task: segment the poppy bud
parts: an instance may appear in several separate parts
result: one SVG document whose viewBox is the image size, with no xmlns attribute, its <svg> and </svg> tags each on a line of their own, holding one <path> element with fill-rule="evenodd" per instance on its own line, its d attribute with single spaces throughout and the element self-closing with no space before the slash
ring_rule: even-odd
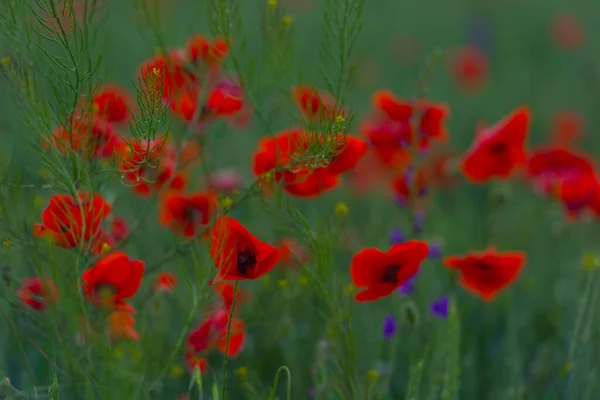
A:
<svg viewBox="0 0 600 400">
<path fill-rule="evenodd" d="M 402 313 L 406 322 L 411 326 L 416 327 L 420 325 L 420 316 L 418 310 L 416 306 L 413 302 L 408 302 L 403 305 Z"/>
</svg>

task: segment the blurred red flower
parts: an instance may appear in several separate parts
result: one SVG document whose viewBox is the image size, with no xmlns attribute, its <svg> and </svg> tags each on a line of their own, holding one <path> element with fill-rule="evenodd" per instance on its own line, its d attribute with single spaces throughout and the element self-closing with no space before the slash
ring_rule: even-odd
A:
<svg viewBox="0 0 600 400">
<path fill-rule="evenodd" d="M 459 270 L 460 278 L 460 283 L 466 289 L 487 301 L 493 300 L 498 293 L 507 287 L 517 279 L 526 262 L 527 258 L 526 254 L 518 251 L 508 252 L 499 252 L 493 247 L 481 252 L 470 252 L 463 256 L 449 256 L 444 259 L 444 263 L 447 268 Z"/>
<path fill-rule="evenodd" d="M 356 295 L 356 300 L 360 302 L 373 301 L 388 296 L 396 289 L 404 284 L 419 271 L 420 265 L 427 257 L 429 249 L 427 243 L 422 241 L 408 241 L 391 247 L 386 253 L 374 248 L 367 248 L 360 251 L 353 257 L 350 268 L 350 273 L 354 284 L 363 290 Z"/>
<path fill-rule="evenodd" d="M 178 280 L 176 275 L 170 272 L 160 272 L 155 279 L 152 285 L 152 293 L 171 293 L 177 284 Z"/>
<path fill-rule="evenodd" d="M 131 120 L 130 110 L 133 111 L 134 104 L 127 90 L 116 84 L 108 84 L 103 87 L 94 97 L 95 114 L 99 116 L 103 119 L 111 123 L 125 123 Z"/>
<path fill-rule="evenodd" d="M 458 87 L 463 90 L 469 92 L 477 92 L 483 89 L 487 81 L 488 76 L 489 64 L 487 55 L 477 46 L 466 46 L 450 54 L 448 66 L 453 79 Z"/>
<path fill-rule="evenodd" d="M 552 21 L 550 27 L 550 35 L 556 45 L 566 49 L 572 49 L 580 47 L 585 43 L 585 33 L 581 25 L 575 16 L 567 13 L 561 13 L 556 15 Z"/>
<path fill-rule="evenodd" d="M 17 295 L 21 301 L 22 301 L 31 308 L 37 311 L 42 311 L 50 304 L 58 299 L 58 292 L 53 281 L 49 278 L 28 277 L 24 279 L 20 287 L 17 291 Z"/>
<path fill-rule="evenodd" d="M 176 193 L 168 193 L 162 198 L 159 216 L 159 221 L 163 226 L 171 228 L 175 233 L 182 234 L 186 237 L 191 238 L 197 235 L 210 221 L 217 209 L 217 197 L 212 193 L 195 192 L 190 194 Z"/>
<path fill-rule="evenodd" d="M 122 310 L 115 310 L 109 315 L 108 334 L 111 340 L 130 340 L 139 341 L 139 334 L 135 328 L 135 317 L 131 312 Z"/>
<path fill-rule="evenodd" d="M 482 183 L 495 178 L 508 178 L 515 169 L 525 164 L 527 160 L 525 148 L 525 142 L 529 131 L 530 115 L 530 109 L 524 106 L 517 109 L 495 125 L 481 130 L 477 135 L 472 145 L 463 157 L 462 170 L 466 178 L 473 183 Z"/>
</svg>

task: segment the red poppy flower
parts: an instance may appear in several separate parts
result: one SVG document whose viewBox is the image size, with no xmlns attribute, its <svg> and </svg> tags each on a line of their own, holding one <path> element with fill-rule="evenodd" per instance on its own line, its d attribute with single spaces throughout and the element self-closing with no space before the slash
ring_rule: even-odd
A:
<svg viewBox="0 0 600 400">
<path fill-rule="evenodd" d="M 220 310 L 205 320 L 195 329 L 190 332 L 187 341 L 187 345 L 188 349 L 186 358 L 191 358 L 207 351 L 214 347 L 224 354 L 227 347 L 227 334 L 229 322 L 229 310 Z M 229 341 L 229 347 L 226 355 L 229 357 L 235 357 L 242 351 L 246 336 L 244 321 L 234 316 L 231 321 Z"/>
<path fill-rule="evenodd" d="M 584 135 L 584 123 L 582 115 L 576 111 L 568 110 L 561 110 L 555 114 L 553 120 L 551 137 L 552 135 L 553 140 L 559 143 L 569 143 L 580 140 Z"/>
<path fill-rule="evenodd" d="M 269 272 L 276 264 L 280 256 L 279 251 L 274 247 L 260 240 L 253 235 L 241 224 L 236 219 L 224 216 L 213 226 L 211 237 L 211 248 L 210 253 L 218 270 L 217 277 L 210 282 L 211 285 L 220 280 L 236 280 L 255 279 Z"/>
<path fill-rule="evenodd" d="M 593 174 L 595 169 L 591 160 L 586 156 L 564 146 L 551 146 L 538 149 L 532 152 L 528 161 L 528 174 L 536 186 L 545 194 L 551 194 L 564 179 L 575 176 Z"/>
<path fill-rule="evenodd" d="M 142 64 L 139 69 L 140 76 L 148 83 L 155 82 L 155 87 L 149 89 L 154 95 L 158 95 L 167 100 L 180 91 L 196 83 L 196 77 L 193 72 L 186 69 L 185 65 L 187 61 L 187 53 L 180 51 L 171 51 L 168 57 L 164 55 L 158 55 Z"/>
<path fill-rule="evenodd" d="M 97 159 L 112 157 L 114 152 L 118 150 L 123 141 L 110 123 L 95 116 L 91 116 L 86 118 L 77 118 L 73 120 L 72 129 L 67 129 L 62 126 L 55 129 L 51 139 L 45 138 L 42 144 L 47 150 L 52 145 L 56 147 L 61 152 L 65 153 L 70 149 L 85 156 L 90 156 Z"/>
<path fill-rule="evenodd" d="M 327 167 L 330 173 L 335 174 L 340 174 L 352 170 L 366 153 L 368 149 L 367 143 L 360 139 L 349 135 L 338 135 L 337 139 L 339 143 L 337 150 L 338 153 L 333 157 Z"/>
<path fill-rule="evenodd" d="M 575 16 L 565 13 L 561 13 L 552 20 L 550 27 L 550 35 L 558 46 L 567 49 L 571 49 L 579 47 L 583 45 L 585 41 L 585 33 L 579 22 Z"/>
<path fill-rule="evenodd" d="M 452 76 L 458 86 L 465 91 L 474 92 L 481 90 L 484 86 L 487 80 L 489 66 L 488 57 L 482 50 L 475 46 L 466 46 L 456 52 L 451 56 L 449 66 Z"/>
<path fill-rule="evenodd" d="M 109 314 L 108 334 L 111 340 L 130 340 L 139 341 L 139 334 L 135 328 L 135 318 L 133 314 L 127 311 L 117 310 Z"/>
<path fill-rule="evenodd" d="M 133 102 L 128 92 L 123 88 L 117 85 L 106 85 L 95 95 L 93 100 L 96 112 L 95 114 L 112 123 L 123 123 L 127 122 L 131 119 L 130 110 L 133 110 Z"/>
<path fill-rule="evenodd" d="M 376 112 L 363 123 L 361 130 L 367 136 L 377 155 L 384 165 L 392 166 L 409 158 L 414 136 L 412 118 L 415 111 L 415 104 L 396 98 L 390 90 L 380 90 L 373 95 L 372 102 Z M 444 125 L 449 112 L 447 105 L 433 103 L 429 101 L 422 101 L 417 108 L 420 114 L 420 119 L 417 123 L 418 129 L 418 142 L 419 148 L 424 149 L 428 148 L 432 140 L 442 141 L 447 139 L 448 134 Z"/>
<path fill-rule="evenodd" d="M 340 181 L 338 175 L 332 173 L 325 167 L 313 169 L 309 167 L 298 167 L 290 171 L 283 171 L 284 190 L 291 195 L 304 198 L 312 198 L 317 197 L 324 193 L 337 187 Z"/>
<path fill-rule="evenodd" d="M 42 213 L 42 224 L 34 224 L 33 232 L 36 237 L 48 237 L 57 245 L 64 248 L 72 248 L 78 246 L 82 241 L 89 241 L 100 236 L 100 223 L 107 218 L 111 211 L 111 206 L 99 195 L 95 194 L 90 198 L 89 194 L 85 193 L 78 193 L 78 200 L 66 195 L 55 195 L 51 197 L 48 207 Z"/>
<path fill-rule="evenodd" d="M 24 278 L 21 286 L 17 291 L 17 296 L 28 306 L 37 311 L 43 311 L 44 309 L 58 298 L 58 292 L 52 280 L 48 278 L 41 279 L 37 277 Z"/>
<path fill-rule="evenodd" d="M 466 178 L 475 183 L 482 183 L 494 178 L 508 178 L 515 169 L 526 163 L 525 141 L 528 134 L 530 118 L 530 110 L 526 107 L 520 107 L 495 125 L 482 130 L 477 136 L 462 161 L 462 170 Z"/>
<path fill-rule="evenodd" d="M 122 147 L 119 162 L 119 168 L 125 181 L 132 186 L 132 190 L 137 194 L 141 196 L 148 197 L 154 192 L 159 191 L 166 185 L 172 190 L 184 189 L 186 182 L 184 176 L 180 174 L 176 174 L 177 160 L 177 155 L 174 148 L 171 143 L 162 139 L 156 139 L 152 141 L 140 141 L 134 140 Z"/>
<path fill-rule="evenodd" d="M 241 111 L 244 105 L 242 90 L 240 86 L 232 81 L 224 80 L 213 90 L 209 94 L 205 106 L 205 115 L 202 117 L 205 119 L 209 116 L 231 116 Z"/>
<path fill-rule="evenodd" d="M 175 274 L 168 272 L 162 272 L 157 275 L 154 281 L 152 287 L 152 293 L 171 293 L 177 284 L 177 278 Z"/>
<path fill-rule="evenodd" d="M 194 62 L 201 61 L 209 65 L 213 65 L 221 63 L 227 56 L 229 52 L 228 46 L 224 38 L 216 38 L 212 40 L 202 35 L 199 34 L 192 37 L 188 42 L 188 50 L 189 58 Z"/>
<path fill-rule="evenodd" d="M 257 152 L 255 152 L 253 160 L 253 171 L 255 176 L 260 176 L 277 168 L 285 167 L 291 163 L 293 155 L 303 153 L 307 147 L 308 139 L 306 133 L 300 129 L 293 129 L 280 132 L 273 136 L 267 137 L 260 140 Z M 279 180 L 282 174 L 279 171 L 276 175 Z"/>
<path fill-rule="evenodd" d="M 498 293 L 507 287 L 517 279 L 526 262 L 527 258 L 526 254 L 518 251 L 504 252 L 497 252 L 494 248 L 490 248 L 482 252 L 470 252 L 463 256 L 449 256 L 444 259 L 444 264 L 449 268 L 458 270 L 460 275 L 460 283 L 466 289 L 487 301 L 493 300 Z"/>
<path fill-rule="evenodd" d="M 96 303 L 103 306 L 114 307 L 118 309 L 127 310 L 132 308 L 123 301 L 134 296 L 140 286 L 145 267 L 145 263 L 140 260 L 136 260 L 129 258 L 124 252 L 115 252 L 101 259 L 93 266 L 85 271 L 82 276 L 83 286 L 84 291 L 87 297 Z"/>
<path fill-rule="evenodd" d="M 170 227 L 174 232 L 182 234 L 189 238 L 196 236 L 201 229 L 209 223 L 217 208 L 217 201 L 216 196 L 210 193 L 202 193 L 201 192 L 188 194 L 174 193 L 167 194 L 163 199 L 161 203 L 161 210 L 159 216 L 160 224 L 166 227 Z"/>
<path fill-rule="evenodd" d="M 374 248 L 366 248 L 354 255 L 350 268 L 350 272 L 354 285 L 365 289 L 356 295 L 356 300 L 360 302 L 373 301 L 388 296 L 397 288 L 401 286 L 417 273 L 422 262 L 426 259 L 429 250 L 426 242 L 418 241 L 408 241 L 391 247 L 386 253 Z"/>
<path fill-rule="evenodd" d="M 190 352 L 186 352 L 185 357 L 189 370 L 193 372 L 196 368 L 197 367 L 200 371 L 202 373 L 206 373 L 208 369 L 208 363 L 206 359 L 202 357 L 200 357 Z"/>
<path fill-rule="evenodd" d="M 323 92 L 310 85 L 298 85 L 293 90 L 294 96 L 302 112 L 307 119 L 319 121 L 324 118 L 332 119 L 336 117 L 336 112 L 343 115 L 345 111 L 335 108 L 337 107 L 333 98 L 329 93 Z"/>
<path fill-rule="evenodd" d="M 230 282 L 223 281 L 215 284 L 213 287 L 216 293 L 219 295 L 222 302 L 222 308 L 226 310 L 230 310 L 232 306 L 233 302 L 234 285 Z M 236 293 L 236 309 L 242 303 L 250 299 L 250 293 L 249 293 L 238 286 Z"/>
<path fill-rule="evenodd" d="M 569 218 L 574 218 L 585 211 L 589 210 L 595 212 L 600 196 L 600 182 L 597 176 L 593 173 L 584 173 L 580 174 L 576 174 L 565 177 L 560 183 L 558 190 L 558 196 L 565 208 Z"/>
<path fill-rule="evenodd" d="M 111 222 L 111 230 L 112 238 L 116 241 L 121 241 L 125 239 L 129 235 L 130 231 L 129 224 L 124 218 L 120 217 L 114 217 Z"/>
</svg>

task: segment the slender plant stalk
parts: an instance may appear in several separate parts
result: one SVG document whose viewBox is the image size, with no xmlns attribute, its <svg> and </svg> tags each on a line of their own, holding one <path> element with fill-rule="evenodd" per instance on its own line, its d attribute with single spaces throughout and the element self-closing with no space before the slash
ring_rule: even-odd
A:
<svg viewBox="0 0 600 400">
<path fill-rule="evenodd" d="M 225 356 L 223 364 L 222 373 L 222 379 L 221 400 L 225 400 L 226 390 L 227 369 L 228 353 L 230 341 L 231 329 L 231 325 L 236 304 L 237 291 L 239 283 L 237 280 L 234 285 L 232 305 L 230 310 L 227 331 L 226 341 Z"/>
</svg>

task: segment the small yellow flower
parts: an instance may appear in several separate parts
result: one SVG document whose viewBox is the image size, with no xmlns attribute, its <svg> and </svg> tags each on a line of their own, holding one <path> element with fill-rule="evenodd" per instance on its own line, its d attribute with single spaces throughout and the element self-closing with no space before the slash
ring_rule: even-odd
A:
<svg viewBox="0 0 600 400">
<path fill-rule="evenodd" d="M 114 349 L 114 356 L 118 359 L 123 359 L 125 355 L 125 354 L 124 350 L 120 347 L 118 347 Z"/>
<path fill-rule="evenodd" d="M 600 259 L 597 254 L 593 253 L 589 253 L 585 254 L 582 259 L 582 264 L 584 268 L 588 271 L 591 271 L 597 269 L 600 265 Z"/>
<path fill-rule="evenodd" d="M 226 196 L 221 199 L 221 205 L 223 209 L 228 209 L 233 205 L 233 201 L 230 197 Z"/>
<path fill-rule="evenodd" d="M 271 183 L 273 179 L 273 174 L 270 172 L 268 172 L 264 174 L 263 173 L 262 178 L 264 183 Z"/>
<path fill-rule="evenodd" d="M 277 283 L 280 288 L 284 288 L 288 286 L 288 281 L 284 279 L 279 279 Z"/>
<path fill-rule="evenodd" d="M 4 57 L 0 60 L 1 65 L 7 66 L 10 62 L 10 57 L 8 56 Z"/>
<path fill-rule="evenodd" d="M 335 215 L 339 217 L 342 217 L 347 216 L 350 210 L 346 203 L 342 202 L 338 203 L 337 203 L 335 207 Z"/>
<path fill-rule="evenodd" d="M 40 195 L 36 195 L 34 198 L 34 206 L 39 207 L 44 203 L 44 197 L 43 197 Z"/>
<path fill-rule="evenodd" d="M 180 377 L 184 372 L 184 368 L 179 365 L 173 365 L 170 373 L 172 377 Z"/>
<path fill-rule="evenodd" d="M 283 21 L 284 24 L 289 26 L 290 25 L 292 24 L 292 20 L 291 16 L 287 15 L 285 16 L 284 16 L 282 21 Z"/>
<path fill-rule="evenodd" d="M 12 241 L 6 240 L 3 242 L 3 246 L 6 248 L 7 248 L 11 247 L 12 243 L 10 242 Z"/>
<path fill-rule="evenodd" d="M 270 277 L 269 275 L 264 275 L 262 279 L 263 283 L 268 286 L 270 283 L 271 278 Z"/>
<path fill-rule="evenodd" d="M 248 374 L 248 369 L 246 366 L 242 366 L 235 370 L 236 376 L 237 374 L 240 378 L 241 379 L 246 379 Z"/>
<path fill-rule="evenodd" d="M 309 279 L 305 276 L 301 276 L 299 282 L 301 286 L 307 286 L 309 283 Z"/>
<path fill-rule="evenodd" d="M 379 377 L 379 373 L 377 370 L 371 369 L 373 370 L 369 370 L 367 374 L 367 377 L 369 381 L 374 382 Z"/>
<path fill-rule="evenodd" d="M 345 120 L 344 116 L 340 114 L 341 115 L 339 115 L 335 118 L 335 122 L 340 125 L 344 123 L 345 121 Z"/>
<path fill-rule="evenodd" d="M 101 253 L 107 253 L 111 251 L 112 249 L 112 248 L 107 242 L 103 243 L 101 249 Z"/>
<path fill-rule="evenodd" d="M 278 3 L 278 0 L 268 0 L 268 5 L 270 8 L 274 8 L 277 7 Z"/>
<path fill-rule="evenodd" d="M 356 286 L 353 284 L 351 283 L 346 286 L 346 291 L 349 295 L 353 294 L 356 290 Z"/>
<path fill-rule="evenodd" d="M 572 369 L 574 365 L 572 361 L 567 361 L 564 366 L 563 369 L 563 373 L 566 374 Z"/>
</svg>

